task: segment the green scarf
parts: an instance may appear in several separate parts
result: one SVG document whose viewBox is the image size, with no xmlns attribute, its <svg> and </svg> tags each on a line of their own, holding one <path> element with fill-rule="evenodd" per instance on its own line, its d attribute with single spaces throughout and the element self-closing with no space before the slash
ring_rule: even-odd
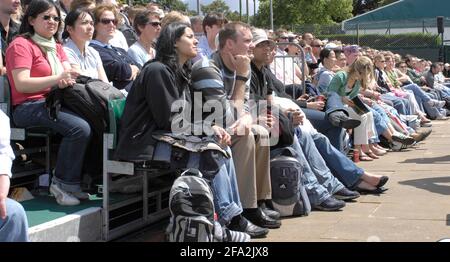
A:
<svg viewBox="0 0 450 262">
<path fill-rule="evenodd" d="M 37 34 L 34 34 L 31 38 L 46 54 L 47 55 L 47 59 L 51 67 L 52 71 L 52 75 L 58 75 L 64 71 L 63 67 L 61 62 L 57 56 L 56 42 L 54 38 L 48 39 L 42 37 Z"/>
</svg>

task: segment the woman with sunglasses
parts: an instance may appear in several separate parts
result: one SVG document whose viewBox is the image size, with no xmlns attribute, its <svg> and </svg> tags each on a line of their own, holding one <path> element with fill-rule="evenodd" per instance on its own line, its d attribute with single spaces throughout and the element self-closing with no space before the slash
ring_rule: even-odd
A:
<svg viewBox="0 0 450 262">
<path fill-rule="evenodd" d="M 88 45 L 94 33 L 94 24 L 92 15 L 87 11 L 83 11 L 83 9 L 76 9 L 68 13 L 65 20 L 65 30 L 62 37 L 65 39 L 64 46 L 64 51 L 66 52 L 69 62 L 73 68 L 78 68 L 81 74 L 95 79 L 99 79 L 105 82 L 109 82 L 104 69 L 102 61 L 98 52 L 92 47 Z"/>
<path fill-rule="evenodd" d="M 50 189 L 50 191 L 56 198 L 57 203 L 61 205 L 78 205 L 81 199 L 88 199 L 89 194 L 81 192 L 80 185 L 84 155 L 91 136 L 91 130 L 89 124 L 79 116 L 63 107 L 59 112 L 57 120 L 51 120 L 45 107 L 45 96 L 53 85 L 62 89 L 74 84 L 77 73 L 72 70 L 62 46 L 57 41 L 58 30 L 61 24 L 60 11 L 52 0 L 33 0 L 25 14 L 19 31 L 20 35 L 13 40 L 6 52 L 6 58 L 8 70 L 7 74 L 11 85 L 13 110 L 13 122 L 20 127 L 42 126 L 49 128 L 63 137 L 59 148 L 55 171 Z"/>
<path fill-rule="evenodd" d="M 99 5 L 94 9 L 95 27 L 95 40 L 90 41 L 90 46 L 99 52 L 103 65 L 105 71 L 109 81 L 112 81 L 114 86 L 119 89 L 124 89 L 129 92 L 133 82 L 142 67 L 135 63 L 125 50 L 121 48 L 113 46 L 109 43 L 114 36 L 117 27 L 119 16 L 118 12 L 114 6 L 110 5 Z"/>
<path fill-rule="evenodd" d="M 146 10 L 137 13 L 135 17 L 133 25 L 139 37 L 138 41 L 131 46 L 128 50 L 128 54 L 132 57 L 134 61 L 142 67 L 145 63 L 155 57 L 155 50 L 153 47 L 155 38 L 158 38 L 161 28 L 161 24 L 159 16 L 159 13 Z"/>
</svg>

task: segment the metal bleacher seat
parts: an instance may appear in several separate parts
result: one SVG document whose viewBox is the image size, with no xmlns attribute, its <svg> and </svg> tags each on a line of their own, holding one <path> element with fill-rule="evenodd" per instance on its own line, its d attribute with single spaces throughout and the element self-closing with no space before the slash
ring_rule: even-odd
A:
<svg viewBox="0 0 450 262">
<path fill-rule="evenodd" d="M 12 118 L 12 112 L 11 91 L 9 82 L 6 76 L 0 76 L 0 109 L 4 111 L 11 119 L 11 141 L 24 141 L 32 137 L 36 137 L 45 139 L 45 145 L 22 149 L 15 149 L 14 153 L 16 157 L 25 154 L 45 153 L 45 168 L 29 163 L 29 164 L 17 169 L 13 167 L 12 185 L 18 186 L 16 185 L 15 180 L 31 175 L 37 175 L 45 173 L 49 174 L 51 176 L 52 172 L 51 163 L 51 139 L 52 133 L 50 129 L 45 127 L 38 127 L 38 126 L 23 128 L 19 128 L 15 127 Z"/>
<path fill-rule="evenodd" d="M 142 163 L 119 161 L 112 160 L 109 158 L 116 146 L 119 119 L 122 115 L 126 99 L 122 98 L 109 101 L 108 105 L 109 115 L 109 133 L 105 133 L 103 137 L 103 185 L 98 189 L 103 197 L 103 211 L 102 209 L 103 223 L 102 238 L 106 241 L 117 238 L 125 234 L 169 216 L 168 205 L 169 192 L 172 183 L 177 172 L 163 165 L 154 165 L 150 162 L 140 162 Z M 127 194 L 111 193 L 111 188 L 120 188 L 121 184 L 128 183 L 128 180 L 132 180 L 137 185 L 142 186 L 142 190 L 134 194 Z M 113 179 L 121 176 L 125 179 Z"/>
</svg>

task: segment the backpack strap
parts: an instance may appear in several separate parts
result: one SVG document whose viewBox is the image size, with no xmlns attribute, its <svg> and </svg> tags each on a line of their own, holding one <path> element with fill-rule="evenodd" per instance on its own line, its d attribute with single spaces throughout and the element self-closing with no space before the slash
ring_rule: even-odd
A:
<svg viewBox="0 0 450 262">
<path fill-rule="evenodd" d="M 281 151 L 279 155 L 294 157 L 298 156 L 297 155 L 296 151 L 291 147 L 285 147 L 281 149 Z"/>
<path fill-rule="evenodd" d="M 202 178 L 203 176 L 201 172 L 197 169 L 194 168 L 190 168 L 186 170 L 180 175 L 183 176 L 196 176 Z"/>
</svg>

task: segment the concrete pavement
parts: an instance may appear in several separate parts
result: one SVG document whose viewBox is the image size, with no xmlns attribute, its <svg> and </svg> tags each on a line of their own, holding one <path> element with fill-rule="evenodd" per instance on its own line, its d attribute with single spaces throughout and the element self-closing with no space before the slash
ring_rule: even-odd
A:
<svg viewBox="0 0 450 262">
<path fill-rule="evenodd" d="M 375 174 L 387 175 L 391 178 L 386 186 L 390 189 L 381 195 L 362 195 L 356 202 L 350 203 L 340 212 L 322 212 L 314 211 L 307 217 L 283 219 L 281 229 L 271 230 L 267 238 L 254 241 L 400 241 L 436 241 L 443 238 L 450 238 L 450 121 L 433 121 L 433 132 L 427 140 L 421 143 L 415 148 L 400 152 L 391 152 L 377 160 L 370 162 L 360 162 L 358 165 Z"/>
</svg>

